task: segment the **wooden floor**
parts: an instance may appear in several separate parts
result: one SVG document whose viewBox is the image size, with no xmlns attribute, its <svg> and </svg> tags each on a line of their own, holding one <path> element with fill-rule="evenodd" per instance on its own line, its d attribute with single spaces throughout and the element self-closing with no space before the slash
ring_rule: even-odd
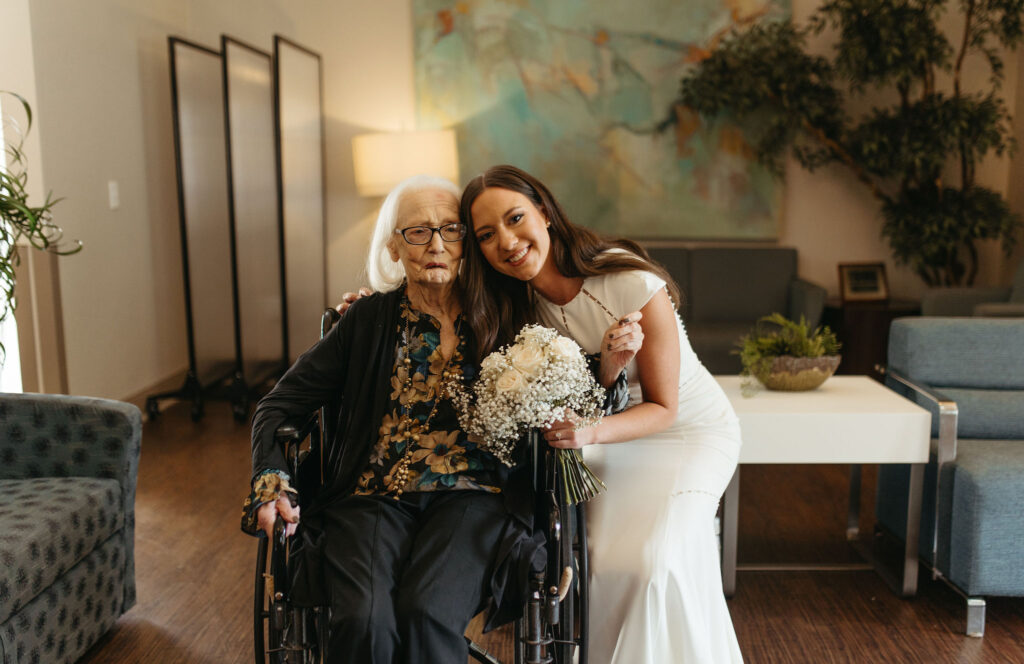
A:
<svg viewBox="0 0 1024 664">
<path fill-rule="evenodd" d="M 227 404 L 212 403 L 203 422 L 191 423 L 186 406 L 173 406 L 156 421 L 145 424 L 137 497 L 136 570 L 139 602 L 81 662 L 89 663 L 221 664 L 253 661 L 251 641 L 252 584 L 255 541 L 239 532 L 240 505 L 247 491 L 249 472 L 249 429 L 233 422 Z M 961 635 L 965 609 L 955 594 L 923 573 L 919 597 L 899 600 L 873 572 L 739 572 L 736 595 L 729 604 L 742 651 L 748 663 L 917 662 L 999 663 L 1024 661 L 1024 599 L 996 599 L 989 601 L 986 637 L 980 640 Z M 744 466 L 742 476 L 739 545 L 739 562 L 855 561 L 844 539 L 848 469 L 828 466 Z M 867 468 L 861 529 L 871 530 L 873 468 Z M 507 659 L 510 638 L 507 629 L 487 635 L 482 643 Z"/>
</svg>

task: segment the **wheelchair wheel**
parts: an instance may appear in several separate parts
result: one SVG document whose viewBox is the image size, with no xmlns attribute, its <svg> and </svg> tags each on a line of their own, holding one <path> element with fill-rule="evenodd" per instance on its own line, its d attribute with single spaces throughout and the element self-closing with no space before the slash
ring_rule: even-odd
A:
<svg viewBox="0 0 1024 664">
<path fill-rule="evenodd" d="M 523 617 L 516 621 L 514 635 L 514 655 L 516 664 L 587 664 L 588 658 L 589 606 L 589 564 L 586 546 L 585 506 L 581 504 L 575 506 L 567 505 L 561 497 L 560 476 L 553 470 L 554 466 L 548 462 L 546 480 L 540 504 L 548 519 L 547 527 L 548 557 L 545 570 L 534 577 Z"/>
<path fill-rule="evenodd" d="M 588 664 L 589 598 L 589 569 L 586 545 L 586 534 L 584 503 L 574 506 L 560 505 L 562 534 L 569 534 L 558 541 L 560 567 L 563 571 L 567 568 L 571 569 L 572 576 L 566 596 L 562 601 L 558 623 L 551 626 L 552 630 L 554 662 L 558 664 Z"/>
<path fill-rule="evenodd" d="M 287 578 L 285 554 L 282 547 L 274 547 L 268 539 L 261 537 L 258 543 L 254 607 L 254 655 L 256 664 L 323 664 L 326 641 L 327 625 L 323 609 L 290 607 L 279 589 L 275 587 L 275 578 Z"/>
</svg>

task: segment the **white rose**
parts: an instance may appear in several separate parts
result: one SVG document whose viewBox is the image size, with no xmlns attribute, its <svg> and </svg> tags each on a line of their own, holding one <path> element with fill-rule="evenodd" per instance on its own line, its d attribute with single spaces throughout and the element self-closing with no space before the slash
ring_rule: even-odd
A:
<svg viewBox="0 0 1024 664">
<path fill-rule="evenodd" d="M 518 393 L 524 390 L 527 386 L 527 380 L 519 371 L 514 368 L 509 368 L 498 379 L 495 384 L 495 388 L 498 393 L 505 393 L 509 392 Z"/>
<path fill-rule="evenodd" d="M 528 325 L 523 328 L 517 336 L 516 341 L 516 345 L 536 346 L 540 346 L 544 345 L 547 329 L 541 326 L 535 325 Z"/>
<path fill-rule="evenodd" d="M 544 351 L 540 348 L 532 345 L 516 345 L 510 351 L 510 355 L 509 359 L 514 367 L 527 376 L 534 377 L 537 373 L 545 359 Z"/>
<path fill-rule="evenodd" d="M 581 350 L 577 343 L 570 339 L 564 336 L 559 336 L 549 344 L 548 349 L 549 354 L 553 357 L 563 361 L 572 361 L 577 358 L 581 358 Z"/>
<path fill-rule="evenodd" d="M 490 371 L 499 368 L 502 362 L 502 358 L 500 352 L 491 352 L 481 363 L 481 371 Z"/>
</svg>

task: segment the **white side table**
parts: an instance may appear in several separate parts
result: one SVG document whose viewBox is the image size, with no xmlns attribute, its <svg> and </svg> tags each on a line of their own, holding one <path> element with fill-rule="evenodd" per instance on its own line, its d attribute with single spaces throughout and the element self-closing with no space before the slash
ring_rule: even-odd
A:
<svg viewBox="0 0 1024 664">
<path fill-rule="evenodd" d="M 856 507 L 859 503 L 859 464 L 911 463 L 906 542 L 902 572 L 898 580 L 876 564 L 876 569 L 904 596 L 915 595 L 917 587 L 917 559 L 924 467 L 929 457 L 931 416 L 929 412 L 866 376 L 833 376 L 817 389 L 805 392 L 780 392 L 761 389 L 750 398 L 742 397 L 740 376 L 716 376 L 739 417 L 743 441 L 739 463 L 776 464 L 852 464 L 855 469 L 851 484 L 851 516 L 847 531 L 848 539 L 855 539 L 857 532 Z M 723 499 L 723 584 L 727 597 L 735 591 L 740 470 L 738 466 Z"/>
</svg>

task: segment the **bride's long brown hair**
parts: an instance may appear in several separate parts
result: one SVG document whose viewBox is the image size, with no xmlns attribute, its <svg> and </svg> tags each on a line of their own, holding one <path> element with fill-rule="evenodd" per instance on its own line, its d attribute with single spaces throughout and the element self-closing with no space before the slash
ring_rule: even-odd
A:
<svg viewBox="0 0 1024 664">
<path fill-rule="evenodd" d="M 646 251 L 633 241 L 623 238 L 608 238 L 570 222 L 559 203 L 543 183 L 522 170 L 510 165 L 497 165 L 468 182 L 461 199 L 460 218 L 470 231 L 465 239 L 462 273 L 466 319 L 475 334 L 480 360 L 497 347 L 511 342 L 524 324 L 535 321 L 535 311 L 527 282 L 503 274 L 491 267 L 482 253 L 473 230 L 471 208 L 478 196 L 487 188 L 501 188 L 525 195 L 549 221 L 550 249 L 559 272 L 566 277 L 587 277 L 632 270 L 644 270 L 654 274 L 665 281 L 673 303 L 681 303 L 679 289 L 665 269 L 651 260 Z"/>
</svg>

